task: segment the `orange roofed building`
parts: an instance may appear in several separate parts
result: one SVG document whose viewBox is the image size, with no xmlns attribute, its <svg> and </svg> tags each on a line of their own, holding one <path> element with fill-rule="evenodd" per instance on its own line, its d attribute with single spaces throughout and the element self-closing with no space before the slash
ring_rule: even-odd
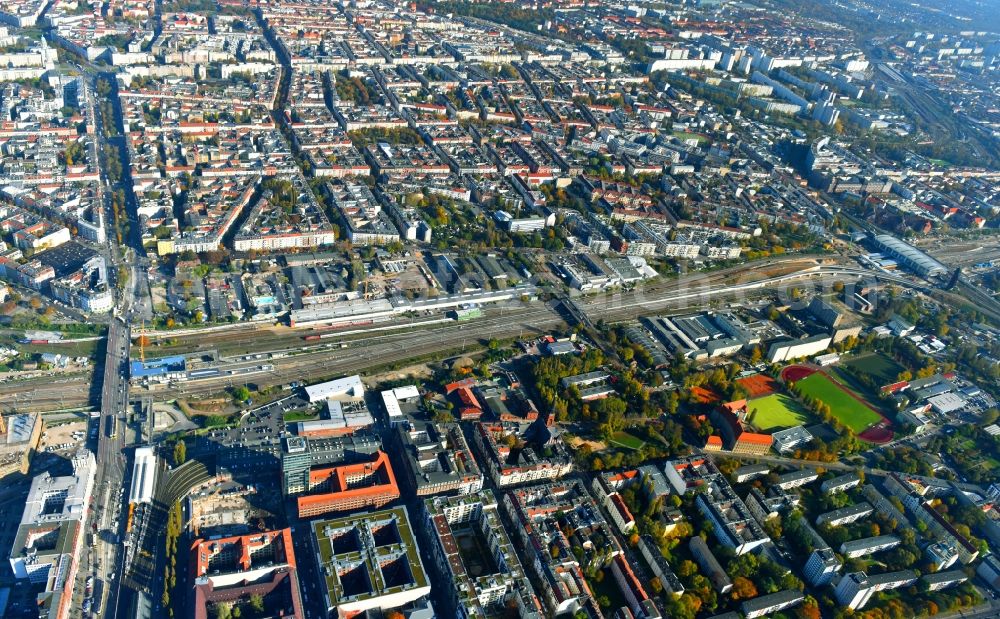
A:
<svg viewBox="0 0 1000 619">
<path fill-rule="evenodd" d="M 209 608 L 221 604 L 246 604 L 252 596 L 260 596 L 267 610 L 274 616 L 296 619 L 304 619 L 305 615 L 298 578 L 291 529 L 284 529 L 209 540 L 197 539 L 191 545 L 191 561 L 193 592 L 187 599 L 188 606 L 186 616 L 196 619 L 209 619 Z"/>
<path fill-rule="evenodd" d="M 712 422 L 721 435 L 722 442 L 728 449 L 735 453 L 764 455 L 770 451 L 774 440 L 770 435 L 756 433 L 748 430 L 746 419 L 748 412 L 747 400 L 743 399 L 730 402 L 720 405 L 713 414 Z M 710 436 L 710 442 L 713 446 L 718 444 L 718 440 L 713 440 Z"/>
<path fill-rule="evenodd" d="M 370 462 L 312 469 L 309 474 L 309 493 L 297 498 L 298 514 L 300 518 L 308 518 L 327 513 L 381 507 L 399 498 L 400 493 L 396 478 L 386 453 L 379 451 L 375 460 Z"/>
</svg>

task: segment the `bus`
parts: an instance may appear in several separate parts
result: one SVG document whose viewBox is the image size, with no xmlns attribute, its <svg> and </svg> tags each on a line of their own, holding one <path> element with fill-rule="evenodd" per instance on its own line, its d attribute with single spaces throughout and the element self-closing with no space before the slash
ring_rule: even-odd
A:
<svg viewBox="0 0 1000 619">
<path fill-rule="evenodd" d="M 118 430 L 117 416 L 111 414 L 107 419 L 106 425 L 107 433 L 108 438 L 117 438 Z"/>
</svg>

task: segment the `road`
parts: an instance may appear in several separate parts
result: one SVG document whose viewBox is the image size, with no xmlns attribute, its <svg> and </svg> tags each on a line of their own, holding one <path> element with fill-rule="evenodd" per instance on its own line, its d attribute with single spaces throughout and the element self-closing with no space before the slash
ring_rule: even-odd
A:
<svg viewBox="0 0 1000 619">
<path fill-rule="evenodd" d="M 118 594 L 117 555 L 121 547 L 118 541 L 118 530 L 123 523 L 120 517 L 122 502 L 120 495 L 123 487 L 125 468 L 123 451 L 126 431 L 122 422 L 117 424 L 118 431 L 112 435 L 109 431 L 111 419 L 119 417 L 128 407 L 127 369 L 129 350 L 129 328 L 122 320 L 115 318 L 109 327 L 106 360 L 98 378 L 102 381 L 98 447 L 96 455 L 97 471 L 94 489 L 93 508 L 88 515 L 87 528 L 98 536 L 96 545 L 79 571 L 79 590 L 83 591 L 82 580 L 91 574 L 108 584 L 102 590 L 102 595 L 107 595 L 107 601 L 96 606 L 109 609 L 105 616 L 114 617 L 114 608 Z"/>
<path fill-rule="evenodd" d="M 937 615 L 938 619 L 982 619 L 995 618 L 1000 616 L 1000 602 L 988 599 L 986 602 L 973 608 L 952 612 L 944 613 Z"/>
</svg>

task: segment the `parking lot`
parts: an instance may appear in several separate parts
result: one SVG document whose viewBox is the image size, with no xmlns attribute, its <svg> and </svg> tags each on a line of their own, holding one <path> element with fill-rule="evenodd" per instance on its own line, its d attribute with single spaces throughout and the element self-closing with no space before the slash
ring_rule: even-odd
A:
<svg viewBox="0 0 1000 619">
<path fill-rule="evenodd" d="M 221 455 L 227 466 L 237 470 L 257 467 L 268 462 L 275 463 L 281 458 L 281 441 L 285 431 L 284 415 L 297 411 L 307 411 L 313 414 L 319 413 L 319 405 L 313 405 L 298 395 L 290 395 L 263 406 L 248 409 L 241 415 L 239 424 L 233 427 L 213 430 L 203 437 L 213 451 L 218 452 L 220 447 L 227 448 Z"/>
<path fill-rule="evenodd" d="M 80 448 L 85 447 L 90 436 L 90 426 L 87 421 L 79 421 L 52 426 L 45 429 L 40 440 L 39 451 L 46 453 L 57 453 L 63 455 L 68 455 Z"/>
</svg>

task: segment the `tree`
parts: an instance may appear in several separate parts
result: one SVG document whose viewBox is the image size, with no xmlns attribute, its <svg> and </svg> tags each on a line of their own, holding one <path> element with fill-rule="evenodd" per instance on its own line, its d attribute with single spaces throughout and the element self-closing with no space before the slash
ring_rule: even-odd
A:
<svg viewBox="0 0 1000 619">
<path fill-rule="evenodd" d="M 173 456 L 174 466 L 179 466 L 186 461 L 186 444 L 184 440 L 180 440 L 174 445 Z"/>
<path fill-rule="evenodd" d="M 666 608 L 665 615 L 675 619 L 694 619 L 702 606 L 702 600 L 697 596 L 691 593 L 684 593 L 681 597 L 671 601 Z"/>
<path fill-rule="evenodd" d="M 758 593 L 757 589 L 753 582 L 745 577 L 741 576 L 733 579 L 733 587 L 732 594 L 734 600 L 746 599 L 750 599 L 757 597 Z"/>
<path fill-rule="evenodd" d="M 799 619 L 821 619 L 822 615 L 818 604 L 816 600 L 810 596 L 807 596 L 805 600 L 796 610 L 796 617 Z"/>
<path fill-rule="evenodd" d="M 680 565 L 677 572 L 680 577 L 684 578 L 688 578 L 698 573 L 698 569 L 697 565 L 693 562 L 689 560 L 684 560 Z"/>
<path fill-rule="evenodd" d="M 250 390 L 245 386 L 240 386 L 233 389 L 233 397 L 236 401 L 240 402 L 244 402 L 250 398 L 251 394 Z"/>
<path fill-rule="evenodd" d="M 649 582 L 650 589 L 657 595 L 663 592 L 663 586 L 661 582 L 659 577 L 652 577 Z"/>
</svg>

